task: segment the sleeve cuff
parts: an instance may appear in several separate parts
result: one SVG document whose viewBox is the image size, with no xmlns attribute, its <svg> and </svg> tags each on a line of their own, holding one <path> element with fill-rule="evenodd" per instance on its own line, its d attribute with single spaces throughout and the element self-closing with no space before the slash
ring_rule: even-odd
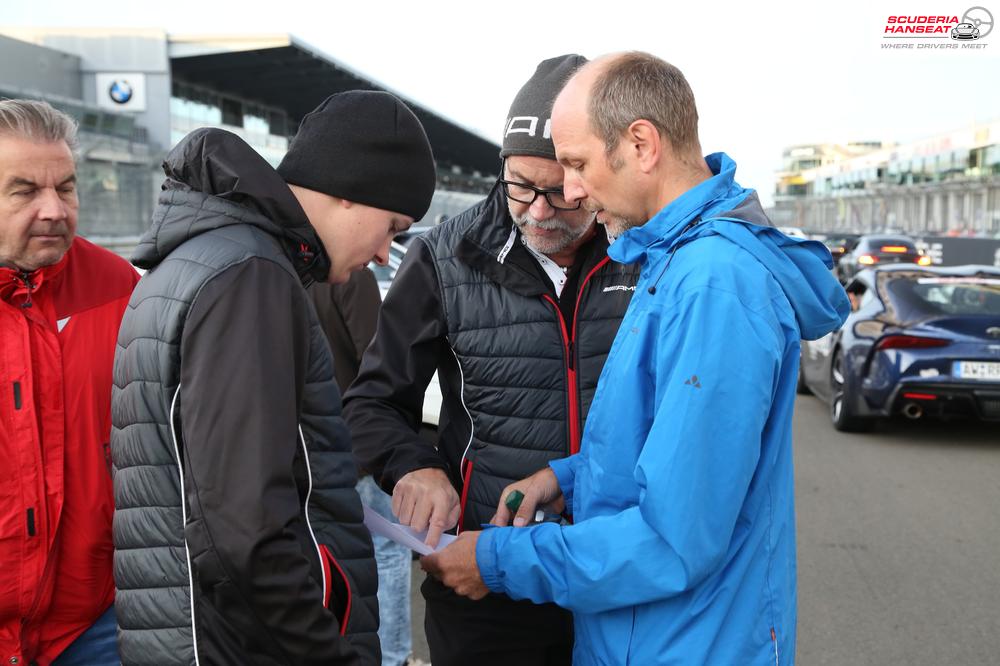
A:
<svg viewBox="0 0 1000 666">
<path fill-rule="evenodd" d="M 505 576 L 499 568 L 495 542 L 500 531 L 514 528 L 491 528 L 483 530 L 477 541 L 476 548 L 476 559 L 480 575 L 487 587 L 493 592 L 501 593 L 505 592 L 503 582 Z"/>
<path fill-rule="evenodd" d="M 573 489 L 575 477 L 574 457 L 551 460 L 548 464 L 555 475 L 564 499 L 565 505 L 565 513 L 569 515 L 573 513 L 572 503 L 573 497 Z"/>
</svg>

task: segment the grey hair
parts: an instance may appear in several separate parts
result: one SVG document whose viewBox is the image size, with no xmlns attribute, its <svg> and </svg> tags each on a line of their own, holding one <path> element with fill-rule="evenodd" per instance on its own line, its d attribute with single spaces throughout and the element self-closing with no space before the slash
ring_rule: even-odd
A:
<svg viewBox="0 0 1000 666">
<path fill-rule="evenodd" d="M 55 142 L 64 141 L 75 156 L 78 147 L 77 138 L 77 123 L 72 117 L 56 109 L 46 102 L 26 99 L 0 99 L 0 136 L 14 136 L 36 142 Z"/>
<path fill-rule="evenodd" d="M 700 156 L 700 143 L 698 137 L 698 115 L 693 93 L 687 81 L 679 69 L 657 57 L 643 52 L 627 52 L 590 65 L 603 66 L 592 84 L 588 111 L 591 125 L 598 137 L 604 141 L 607 154 L 611 155 L 617 147 L 623 134 L 632 123 L 641 119 L 649 121 L 670 143 L 675 155 L 682 158 L 694 152 Z"/>
</svg>

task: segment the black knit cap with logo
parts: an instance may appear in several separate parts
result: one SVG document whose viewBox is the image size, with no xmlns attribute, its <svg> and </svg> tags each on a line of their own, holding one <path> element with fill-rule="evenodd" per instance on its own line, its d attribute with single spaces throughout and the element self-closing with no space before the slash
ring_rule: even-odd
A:
<svg viewBox="0 0 1000 666">
<path fill-rule="evenodd" d="M 504 135 L 500 155 L 504 158 L 513 155 L 528 155 L 556 159 L 554 145 L 546 130 L 550 121 L 553 103 L 567 81 L 588 59 L 576 54 L 567 54 L 542 61 L 537 67 L 535 73 L 519 91 L 512 103 L 504 129 Z"/>
<path fill-rule="evenodd" d="M 287 153 L 276 170 L 287 183 L 343 199 L 421 219 L 429 208 L 436 181 L 435 163 L 425 131 L 415 114 L 402 102 L 390 93 L 378 91 L 347 91 L 330 96 L 303 119 Z"/>
</svg>

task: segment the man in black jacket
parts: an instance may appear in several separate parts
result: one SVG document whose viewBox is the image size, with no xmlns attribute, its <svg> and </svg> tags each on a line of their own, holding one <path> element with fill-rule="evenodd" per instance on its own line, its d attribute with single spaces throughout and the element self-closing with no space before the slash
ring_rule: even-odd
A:
<svg viewBox="0 0 1000 666">
<path fill-rule="evenodd" d="M 346 391 L 357 375 L 363 354 L 374 335 L 382 299 L 378 282 L 373 272 L 367 268 L 351 274 L 348 280 L 342 283 L 316 282 L 306 288 L 331 347 L 337 384 L 342 394 Z"/>
<path fill-rule="evenodd" d="M 492 518 L 502 487 L 577 450 L 585 418 L 605 359 L 638 277 L 634 268 L 610 263 L 606 253 L 609 238 L 590 213 L 564 199 L 561 188 L 563 176 L 549 134 L 550 105 L 566 79 L 586 60 L 576 54 L 543 61 L 514 100 L 504 132 L 502 177 L 486 200 L 413 241 L 384 302 L 375 338 L 364 358 L 359 376 L 345 397 L 345 412 L 360 462 L 393 497 L 393 508 L 400 521 L 418 530 L 429 529 L 427 541 L 434 546 L 446 528 L 475 529 Z M 493 594 L 476 603 L 460 597 L 430 577 L 421 587 L 426 600 L 426 632 L 434 666 L 509 664 L 570 664 L 572 644 L 572 618 L 554 605 L 537 606 Z M 438 371 L 443 397 L 437 449 L 418 436 L 424 391 L 434 372 Z"/>
<path fill-rule="evenodd" d="M 123 664 L 372 665 L 379 663 L 375 564 L 355 485 L 356 473 L 327 341 L 303 285 L 317 280 L 339 283 L 372 260 L 385 264 L 391 238 L 426 213 L 436 180 L 431 149 L 417 117 L 392 95 L 375 92 L 349 92 L 332 96 L 305 118 L 277 172 L 237 136 L 218 129 L 195 130 L 170 152 L 163 167 L 167 176 L 152 225 L 132 258 L 146 273 L 132 296 L 120 330 L 114 370 L 112 447 L 116 512 L 114 526 L 119 642 Z"/>
</svg>

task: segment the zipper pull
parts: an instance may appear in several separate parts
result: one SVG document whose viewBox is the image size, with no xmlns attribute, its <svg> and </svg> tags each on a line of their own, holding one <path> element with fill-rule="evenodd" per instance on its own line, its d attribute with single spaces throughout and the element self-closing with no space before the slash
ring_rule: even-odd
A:
<svg viewBox="0 0 1000 666">
<path fill-rule="evenodd" d="M 569 370 L 575 370 L 575 352 L 576 354 L 575 345 L 575 340 L 570 340 L 567 347 L 568 355 L 568 359 L 567 361 Z"/>
<path fill-rule="evenodd" d="M 29 308 L 33 306 L 32 297 L 32 291 L 36 286 L 30 281 L 31 274 L 24 271 L 20 271 L 19 276 L 25 287 L 26 291 L 26 298 L 25 302 L 21 304 L 21 308 Z"/>
</svg>

